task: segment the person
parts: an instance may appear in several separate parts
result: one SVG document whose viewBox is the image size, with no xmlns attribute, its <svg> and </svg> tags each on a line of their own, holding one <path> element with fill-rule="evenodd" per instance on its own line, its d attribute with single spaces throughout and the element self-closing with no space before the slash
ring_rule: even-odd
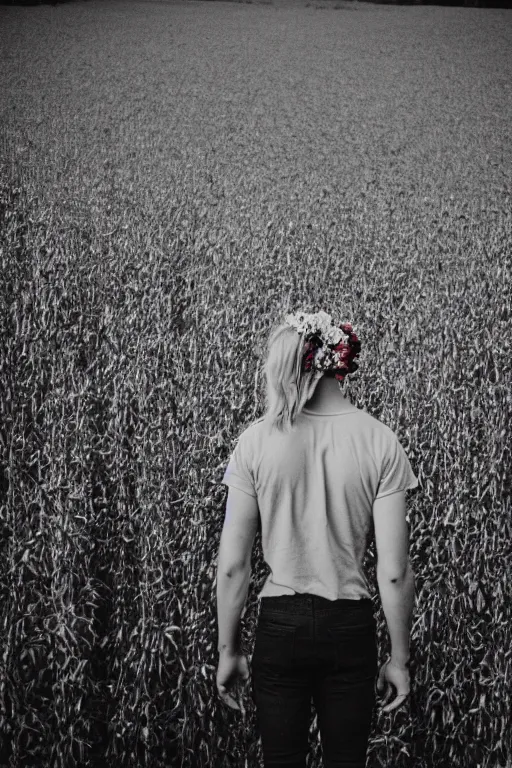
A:
<svg viewBox="0 0 512 768">
<path fill-rule="evenodd" d="M 406 454 L 393 430 L 354 404 L 341 389 L 348 375 L 356 371 L 361 344 L 350 323 L 333 324 L 330 314 L 322 312 L 287 314 L 270 335 L 265 366 L 267 407 L 265 413 L 240 434 L 221 482 L 228 486 L 227 512 L 220 544 L 217 583 L 220 655 L 217 685 L 222 700 L 237 708 L 227 689 L 235 679 L 248 680 L 248 663 L 236 644 L 239 616 L 248 591 L 251 546 L 259 522 L 264 558 L 271 570 L 258 596 L 260 603 L 252 662 L 252 694 L 265 768 L 305 768 L 312 701 L 317 712 L 324 767 L 364 768 L 373 711 L 378 693 L 396 697 L 382 709 L 387 713 L 404 704 L 410 694 L 409 637 L 414 599 L 414 574 L 410 563 L 405 491 L 419 485 Z M 366 548 L 374 533 L 377 553 L 377 583 L 391 641 L 391 654 L 379 669 L 373 605 L 362 564 Z"/>
</svg>

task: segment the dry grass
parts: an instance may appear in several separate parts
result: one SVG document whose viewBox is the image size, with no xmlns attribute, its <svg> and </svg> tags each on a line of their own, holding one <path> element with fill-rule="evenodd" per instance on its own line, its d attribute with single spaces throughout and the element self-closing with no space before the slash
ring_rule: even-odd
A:
<svg viewBox="0 0 512 768">
<path fill-rule="evenodd" d="M 3 48 L 1 229 L 1 414 L 2 502 L 0 727 L 9 766 L 135 765 L 160 766 L 258 766 L 260 756 L 250 700 L 245 719 L 222 708 L 215 695 L 216 644 L 215 568 L 226 490 L 219 483 L 236 434 L 263 410 L 259 345 L 277 314 L 287 307 L 323 308 L 352 321 L 363 343 L 360 368 L 352 386 L 353 400 L 397 431 L 423 487 L 410 503 L 411 555 L 416 574 L 417 606 L 413 631 L 414 691 L 411 708 L 374 720 L 369 766 L 497 768 L 510 752 L 509 705 L 511 685 L 510 511 L 511 336 L 510 71 L 508 11 L 373 7 L 347 14 L 251 4 L 97 3 L 1 11 L 8 42 Z M 250 653 L 256 615 L 255 594 L 267 573 L 258 538 L 243 636 Z M 382 659 L 388 650 L 387 630 L 376 592 L 373 548 L 366 561 L 374 593 Z M 312 766 L 321 765 L 316 719 L 311 727 Z"/>
</svg>

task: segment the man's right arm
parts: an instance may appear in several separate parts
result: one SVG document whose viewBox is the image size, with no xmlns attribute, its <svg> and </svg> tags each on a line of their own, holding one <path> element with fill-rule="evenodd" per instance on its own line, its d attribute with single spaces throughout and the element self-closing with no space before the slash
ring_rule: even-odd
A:
<svg viewBox="0 0 512 768">
<path fill-rule="evenodd" d="M 409 661 L 410 651 L 409 643 L 415 595 L 414 575 L 409 558 L 409 534 L 406 518 L 405 491 L 399 491 L 374 500 L 373 514 L 377 555 L 376 571 L 378 587 L 391 641 L 391 660 L 395 666 L 404 666 Z"/>
</svg>

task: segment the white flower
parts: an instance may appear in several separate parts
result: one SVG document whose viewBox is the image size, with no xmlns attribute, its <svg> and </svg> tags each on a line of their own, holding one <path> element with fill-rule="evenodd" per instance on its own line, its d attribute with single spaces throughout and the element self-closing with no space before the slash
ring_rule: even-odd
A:
<svg viewBox="0 0 512 768">
<path fill-rule="evenodd" d="M 314 334 L 319 335 L 326 344 L 331 345 L 337 345 L 343 338 L 343 331 L 338 327 L 332 324 L 332 319 L 330 315 L 323 311 L 316 313 L 309 313 L 299 312 L 294 315 L 288 314 L 285 318 L 286 322 L 295 328 L 299 333 Z"/>
<path fill-rule="evenodd" d="M 332 327 L 326 332 L 324 336 L 326 343 L 334 345 L 338 344 L 343 337 L 343 332 L 339 329 L 334 326 L 330 326 Z"/>
</svg>

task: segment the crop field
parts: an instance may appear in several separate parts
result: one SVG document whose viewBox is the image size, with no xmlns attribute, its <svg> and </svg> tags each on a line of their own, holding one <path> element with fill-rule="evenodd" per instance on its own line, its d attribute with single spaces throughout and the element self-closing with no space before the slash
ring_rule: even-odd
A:
<svg viewBox="0 0 512 768">
<path fill-rule="evenodd" d="M 512 332 L 512 10 L 391 6 L 330 0 L 253 2 L 92 0 L 55 6 L 2 7 L 0 207 L 0 456 L 0 742 L 4 767 L 260 768 L 263 764 L 249 687 L 242 712 L 228 709 L 217 696 L 216 562 L 227 489 L 219 484 L 237 435 L 264 411 L 263 349 L 270 327 L 284 311 L 324 309 L 340 321 L 351 321 L 362 343 L 359 369 L 350 384 L 350 399 L 396 431 L 421 485 L 407 500 L 416 595 L 412 635 L 412 696 L 405 706 L 387 715 L 375 709 L 367 768 L 495 768 L 511 765 L 510 701 L 512 688 L 511 514 Z M 258 533 L 253 554 L 250 593 L 242 621 L 242 643 L 250 661 L 258 612 L 257 594 L 267 574 Z M 365 559 L 378 623 L 379 664 L 387 658 L 389 639 L 375 581 L 374 544 Z M 322 766 L 316 714 L 312 709 L 309 768 Z"/>
</svg>

